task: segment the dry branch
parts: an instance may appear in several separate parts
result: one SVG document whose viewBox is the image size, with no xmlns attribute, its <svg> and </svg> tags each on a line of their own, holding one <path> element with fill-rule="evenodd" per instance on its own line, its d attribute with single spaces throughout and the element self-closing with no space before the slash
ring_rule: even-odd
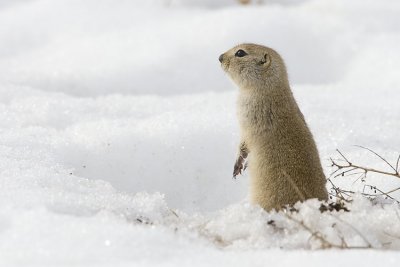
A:
<svg viewBox="0 0 400 267">
<path fill-rule="evenodd" d="M 368 151 L 377 157 L 387 165 L 392 171 L 386 171 L 378 169 L 368 167 L 356 164 L 349 160 L 340 150 L 336 150 L 341 157 L 337 159 L 330 158 L 331 164 L 332 167 L 336 168 L 331 174 L 327 181 L 332 185 L 333 195 L 331 192 L 331 197 L 335 197 L 339 200 L 346 201 L 351 201 L 352 197 L 355 193 L 355 192 L 348 190 L 344 190 L 335 186 L 332 181 L 332 179 L 341 176 L 358 176 L 355 181 L 361 179 L 362 182 L 365 182 L 368 173 L 374 173 L 394 177 L 400 179 L 400 172 L 399 168 L 400 160 L 400 154 L 397 158 L 395 164 L 391 164 L 390 162 L 380 155 L 374 151 L 368 148 L 361 146 L 356 146 Z M 381 196 L 394 201 L 400 204 L 400 201 L 391 196 L 390 194 L 400 190 L 400 187 L 390 190 L 386 192 L 372 185 L 364 185 L 363 191 L 360 193 L 364 196 L 371 198 L 375 198 Z M 368 193 L 366 191 L 368 188 L 374 191 L 374 194 Z"/>
<path fill-rule="evenodd" d="M 393 176 L 400 179 L 399 164 L 400 158 L 400 154 L 396 162 L 396 168 L 391 164 L 384 158 L 373 150 L 360 146 L 356 146 L 367 150 L 375 155 L 379 158 L 391 168 L 394 172 L 389 172 L 372 168 L 367 167 L 352 163 L 350 160 L 348 160 L 340 150 L 336 150 L 342 158 L 335 160 L 331 158 L 330 159 L 332 166 L 338 168 L 330 175 L 335 177 L 353 174 L 354 176 L 354 171 L 358 170 L 360 175 L 361 173 L 365 179 L 368 172 L 371 172 L 386 175 Z"/>
<path fill-rule="evenodd" d="M 314 230 L 312 228 L 305 224 L 303 220 L 299 220 L 295 218 L 288 212 L 283 214 L 290 220 L 294 222 L 298 225 L 305 230 L 311 234 L 309 240 L 315 239 L 319 241 L 321 245 L 321 249 L 335 248 L 344 249 L 365 249 L 372 248 L 371 243 L 363 236 L 361 232 L 356 229 L 355 227 L 348 223 L 331 214 L 330 215 L 340 222 L 347 225 L 349 227 L 355 232 L 363 239 L 366 244 L 365 246 L 351 246 L 346 242 L 345 238 L 338 228 L 336 228 L 336 222 L 331 226 L 334 227 L 338 233 L 338 236 L 341 241 L 341 244 L 336 244 L 328 240 L 320 231 Z"/>
</svg>

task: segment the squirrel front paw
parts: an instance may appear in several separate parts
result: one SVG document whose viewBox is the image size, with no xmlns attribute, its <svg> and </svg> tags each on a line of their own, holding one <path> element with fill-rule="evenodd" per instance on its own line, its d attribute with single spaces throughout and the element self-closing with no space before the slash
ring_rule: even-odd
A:
<svg viewBox="0 0 400 267">
<path fill-rule="evenodd" d="M 240 157 L 236 160 L 234 167 L 233 176 L 233 178 L 236 178 L 237 175 L 242 174 L 242 170 L 246 169 L 247 165 L 246 163 L 244 166 L 243 162 L 244 164 L 244 158 L 242 156 L 238 156 Z"/>
</svg>

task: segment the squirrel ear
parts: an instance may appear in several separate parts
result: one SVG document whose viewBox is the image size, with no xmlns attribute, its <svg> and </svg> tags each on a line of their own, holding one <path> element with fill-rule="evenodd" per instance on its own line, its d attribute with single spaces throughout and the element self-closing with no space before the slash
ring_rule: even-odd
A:
<svg viewBox="0 0 400 267">
<path fill-rule="evenodd" d="M 263 57 L 260 62 L 262 64 L 266 64 L 266 66 L 269 66 L 271 61 L 269 54 L 265 53 Z"/>
</svg>

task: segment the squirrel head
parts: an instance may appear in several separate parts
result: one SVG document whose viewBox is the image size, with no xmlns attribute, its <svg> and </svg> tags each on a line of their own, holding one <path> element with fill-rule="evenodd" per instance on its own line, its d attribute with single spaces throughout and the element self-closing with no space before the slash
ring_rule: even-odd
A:
<svg viewBox="0 0 400 267">
<path fill-rule="evenodd" d="M 280 55 L 272 49 L 264 46 L 253 44 L 241 44 L 236 46 L 224 53 L 219 58 L 219 60 L 223 69 L 240 88 L 246 90 L 268 90 L 268 88 L 272 89 L 276 87 L 282 87 L 282 83 L 288 84 L 288 80 L 285 65 Z"/>
</svg>

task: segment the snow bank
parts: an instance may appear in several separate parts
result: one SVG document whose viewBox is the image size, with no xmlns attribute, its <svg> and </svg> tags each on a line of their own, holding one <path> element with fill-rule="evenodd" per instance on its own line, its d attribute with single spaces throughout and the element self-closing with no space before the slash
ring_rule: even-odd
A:
<svg viewBox="0 0 400 267">
<path fill-rule="evenodd" d="M 34 86 L 43 90 L 58 91 L 81 96 L 94 96 L 112 93 L 135 94 L 147 94 L 152 93 L 164 95 L 227 90 L 229 84 L 222 76 L 217 60 L 219 54 L 237 43 L 248 41 L 267 44 L 277 49 L 287 61 L 292 82 L 310 84 L 326 84 L 340 81 L 353 68 L 353 57 L 360 55 L 360 64 L 366 67 L 362 51 L 372 56 L 368 50 L 371 43 L 376 58 L 381 54 L 393 56 L 399 53 L 389 51 L 395 49 L 395 40 L 391 40 L 381 49 L 375 49 L 372 43 L 379 39 L 396 38 L 398 4 L 389 0 L 387 5 L 357 1 L 350 4 L 346 1 L 330 1 L 326 2 L 308 1 L 300 5 L 280 5 L 273 2 L 262 7 L 254 6 L 245 7 L 234 5 L 224 9 L 200 9 L 190 5 L 190 9 L 177 3 L 170 6 L 143 1 L 119 1 L 117 5 L 112 1 L 58 1 L 42 0 L 24 2 L 0 9 L 0 37 L 3 41 L 0 45 L 0 79 L 14 84 Z"/>
<path fill-rule="evenodd" d="M 373 204 L 359 196 L 348 206 L 349 211 L 319 213 L 320 203 L 310 201 L 298 207 L 295 213 L 267 213 L 246 202 L 248 176 L 244 175 L 235 180 L 230 179 L 239 136 L 235 114 L 236 89 L 222 72 L 217 60 L 218 55 L 240 41 L 262 43 L 277 49 L 286 60 L 294 93 L 315 136 L 326 173 L 330 174 L 329 157 L 337 157 L 334 149 L 339 148 L 354 162 L 387 170 L 384 163 L 371 154 L 352 145 L 362 145 L 373 149 L 392 162 L 396 160 L 400 145 L 398 135 L 400 107 L 398 97 L 400 60 L 397 45 L 400 39 L 398 16 L 400 5 L 395 1 L 283 1 L 269 1 L 264 5 L 239 6 L 233 1 L 65 1 L 0 1 L 0 198 L 0 264 L 63 265 L 214 266 L 265 266 L 265 262 L 287 266 L 306 263 L 319 265 L 356 264 L 362 256 L 370 266 L 398 264 L 398 253 L 373 251 L 341 251 L 315 252 L 278 249 L 314 249 L 323 247 L 328 242 L 332 245 L 346 246 L 396 250 L 400 248 L 399 207 L 395 204 Z M 395 178 L 368 176 L 366 183 L 390 190 L 400 186 Z M 365 184 L 355 178 L 343 177 L 333 179 L 338 186 L 361 192 Z"/>
<path fill-rule="evenodd" d="M 234 112 L 234 95 L 230 93 L 219 95 L 212 93 L 200 95 L 194 97 L 182 96 L 163 98 L 152 96 L 141 97 L 113 95 L 96 98 L 76 98 L 58 93 L 44 93 L 40 91 L 17 87 L 11 87 L 3 90 L 7 103 L 2 105 L 1 119 L 3 126 L 2 143 L 12 151 L 19 147 L 25 147 L 30 154 L 36 155 L 39 163 L 44 156 L 52 159 L 53 164 L 61 165 L 65 173 L 96 180 L 110 181 L 117 190 L 133 193 L 140 191 L 163 192 L 167 197 L 168 202 L 174 207 L 186 210 L 213 210 L 235 202 L 245 196 L 247 180 L 243 179 L 234 182 L 231 178 L 232 164 L 236 152 L 235 147 L 237 139 Z M 222 99 L 230 99 L 231 104 L 226 105 Z"/>
</svg>

